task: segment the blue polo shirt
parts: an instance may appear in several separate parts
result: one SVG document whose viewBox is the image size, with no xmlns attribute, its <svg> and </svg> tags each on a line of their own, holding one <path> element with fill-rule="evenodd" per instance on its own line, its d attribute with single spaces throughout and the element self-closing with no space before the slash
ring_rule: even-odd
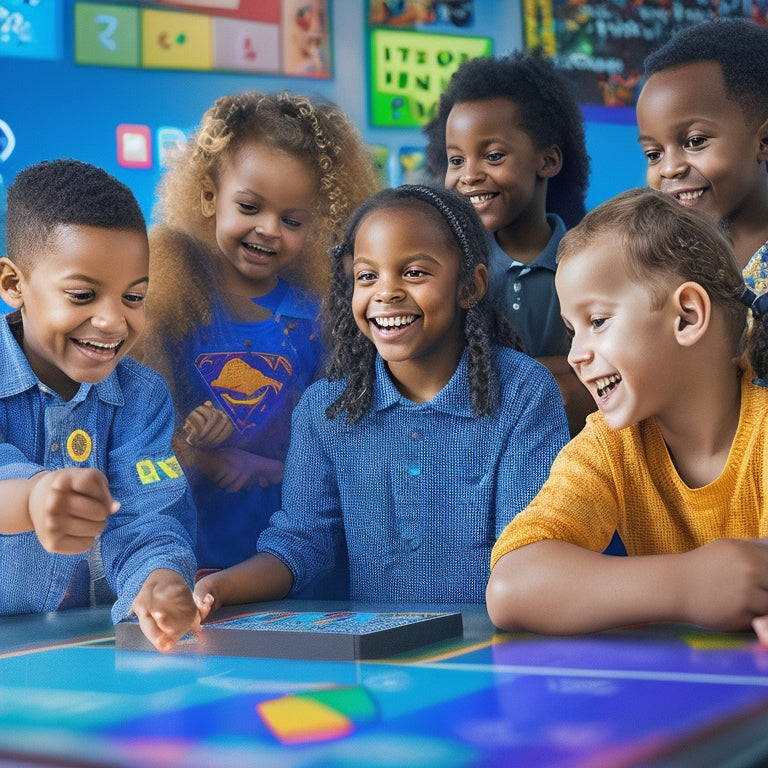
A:
<svg viewBox="0 0 768 768">
<path fill-rule="evenodd" d="M 66 467 L 96 467 L 107 475 L 112 496 L 122 504 L 118 512 L 110 516 L 100 539 L 101 560 L 108 584 L 117 597 L 111 614 L 116 622 L 125 617 L 148 574 L 163 567 L 179 572 L 191 585 L 196 566 L 193 549 L 195 514 L 189 487 L 170 446 L 174 420 L 169 392 L 162 376 L 126 357 L 106 380 L 93 384 L 83 382 L 75 396 L 67 402 L 37 379 L 9 325 L 22 332 L 19 312 L 0 318 L 0 480 L 31 477 L 43 470 L 56 470 Z M 66 606 L 88 605 L 88 578 L 83 565 L 89 553 L 73 555 L 50 554 L 42 547 L 34 531 L 11 535 L 0 535 L 0 615 L 55 611 L 67 597 Z M 76 573 L 86 575 L 85 584 L 77 583 Z"/>
<path fill-rule="evenodd" d="M 555 214 L 547 214 L 547 220 L 552 230 L 552 235 L 544 250 L 530 264 L 522 264 L 511 259 L 496 241 L 493 233 L 488 233 L 490 250 L 489 265 L 489 295 L 500 311 L 507 317 L 523 340 L 527 353 L 534 357 L 567 355 L 570 348 L 570 341 L 560 314 L 560 306 L 554 284 L 557 250 L 559 243 L 566 231 L 565 223 Z"/>
<path fill-rule="evenodd" d="M 348 552 L 351 599 L 390 602 L 483 602 L 489 572 L 491 548 L 506 524 L 531 501 L 547 477 L 553 459 L 570 436 L 558 387 L 548 370 L 528 356 L 500 347 L 496 354 L 501 386 L 500 406 L 494 414 L 476 418 L 472 413 L 466 353 L 448 384 L 429 402 L 415 403 L 402 396 L 391 382 L 381 358 L 377 359 L 373 406 L 360 422 L 348 425 L 344 414 L 328 420 L 324 411 L 342 393 L 344 382 L 320 380 L 305 392 L 293 415 L 292 434 L 283 483 L 282 509 L 275 513 L 258 542 L 259 550 L 273 553 L 289 567 L 294 577 L 292 595 L 314 586 L 316 597 L 323 597 L 324 581 Z"/>
</svg>

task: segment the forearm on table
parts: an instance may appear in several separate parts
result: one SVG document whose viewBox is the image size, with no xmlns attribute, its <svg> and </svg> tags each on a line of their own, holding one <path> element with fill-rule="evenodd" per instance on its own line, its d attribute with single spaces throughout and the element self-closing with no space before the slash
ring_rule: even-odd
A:
<svg viewBox="0 0 768 768">
<path fill-rule="evenodd" d="M 615 557 L 594 552 L 562 541 L 546 540 L 527 545 L 506 554 L 497 562 L 491 574 L 487 590 L 488 611 L 493 623 L 501 629 L 513 630 L 522 629 L 549 634 L 570 634 L 592 632 L 642 622 L 682 619 L 678 596 L 672 588 L 676 560 L 674 555 Z"/>
<path fill-rule="evenodd" d="M 209 575 L 209 586 L 214 592 L 219 605 L 229 605 L 281 599 L 287 595 L 293 585 L 293 575 L 290 569 L 277 557 L 268 553 L 259 553 L 249 559 L 221 571 Z"/>
</svg>

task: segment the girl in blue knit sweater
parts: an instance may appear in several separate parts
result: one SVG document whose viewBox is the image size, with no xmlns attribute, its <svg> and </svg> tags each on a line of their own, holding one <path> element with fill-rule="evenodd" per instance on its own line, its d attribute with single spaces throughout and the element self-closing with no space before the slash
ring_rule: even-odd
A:
<svg viewBox="0 0 768 768">
<path fill-rule="evenodd" d="M 543 366 L 509 346 L 514 336 L 496 320 L 487 301 L 487 248 L 482 223 L 469 202 L 452 192 L 418 185 L 380 191 L 361 206 L 349 222 L 344 242 L 334 248 L 332 286 L 325 306 L 331 357 L 326 377 L 306 390 L 294 413 L 281 505 L 258 540 L 259 554 L 240 564 L 204 577 L 195 587 L 202 616 L 222 605 L 281 598 L 314 587 L 316 597 L 338 596 L 339 583 L 348 580 L 351 599 L 380 602 L 458 603 L 483 601 L 491 547 L 502 528 L 534 496 L 548 474 L 552 460 L 569 435 L 556 382 Z"/>
</svg>

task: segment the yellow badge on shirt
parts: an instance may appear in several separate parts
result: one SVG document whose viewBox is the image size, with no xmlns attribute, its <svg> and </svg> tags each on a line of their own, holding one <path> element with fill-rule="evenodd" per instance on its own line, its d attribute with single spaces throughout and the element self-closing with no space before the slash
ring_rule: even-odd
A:
<svg viewBox="0 0 768 768">
<path fill-rule="evenodd" d="M 86 432 L 80 429 L 75 429 L 69 436 L 66 444 L 68 454 L 72 460 L 79 462 L 83 462 L 87 460 L 90 455 L 92 448 L 92 439 Z"/>
</svg>

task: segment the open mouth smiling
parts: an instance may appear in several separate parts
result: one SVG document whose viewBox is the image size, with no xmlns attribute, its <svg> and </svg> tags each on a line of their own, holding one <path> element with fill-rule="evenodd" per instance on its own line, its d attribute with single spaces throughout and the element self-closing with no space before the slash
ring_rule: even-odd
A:
<svg viewBox="0 0 768 768">
<path fill-rule="evenodd" d="M 100 342 L 92 340 L 80 339 L 73 339 L 73 342 L 78 346 L 87 350 L 91 350 L 98 353 L 111 353 L 115 354 L 124 343 L 124 339 L 113 342 Z"/>
<path fill-rule="evenodd" d="M 386 330 L 396 328 L 400 328 L 411 325 L 418 317 L 414 314 L 406 314 L 408 315 L 403 315 L 384 317 L 376 317 L 370 318 L 370 322 L 374 324 L 378 328 Z"/>
<path fill-rule="evenodd" d="M 267 255 L 272 256 L 276 255 L 276 250 L 254 243 L 247 243 L 242 243 L 246 249 L 254 253 Z"/>
<path fill-rule="evenodd" d="M 468 195 L 470 202 L 474 205 L 478 205 L 488 201 L 492 199 L 497 196 L 497 193 L 485 192 L 481 193 L 473 194 Z"/>
<path fill-rule="evenodd" d="M 681 203 L 692 203 L 699 199 L 704 193 L 704 189 L 699 189 L 697 190 L 685 191 L 677 193 L 673 193 L 672 197 Z"/>
<path fill-rule="evenodd" d="M 620 374 L 613 374 L 607 377 L 602 377 L 595 380 L 595 384 L 598 396 L 602 398 L 615 388 L 622 380 Z"/>
</svg>

